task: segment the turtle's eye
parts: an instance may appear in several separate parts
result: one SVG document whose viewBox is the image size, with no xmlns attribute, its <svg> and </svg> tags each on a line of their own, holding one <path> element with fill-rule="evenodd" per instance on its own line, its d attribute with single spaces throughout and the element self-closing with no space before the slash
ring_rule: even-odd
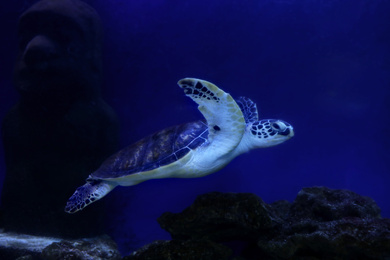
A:
<svg viewBox="0 0 390 260">
<path fill-rule="evenodd" d="M 274 129 L 281 130 L 281 127 L 278 125 L 280 124 L 274 123 L 273 122 L 272 126 Z"/>
</svg>

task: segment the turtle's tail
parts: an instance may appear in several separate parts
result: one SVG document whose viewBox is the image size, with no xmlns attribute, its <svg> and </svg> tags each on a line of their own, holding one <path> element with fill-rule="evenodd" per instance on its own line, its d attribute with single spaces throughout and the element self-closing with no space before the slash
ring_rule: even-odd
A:
<svg viewBox="0 0 390 260">
<path fill-rule="evenodd" d="M 77 189 L 74 193 L 69 199 L 65 208 L 65 212 L 70 213 L 74 213 L 81 210 L 90 204 L 102 198 L 117 186 L 115 184 L 100 180 L 87 180 L 87 183 Z"/>
</svg>

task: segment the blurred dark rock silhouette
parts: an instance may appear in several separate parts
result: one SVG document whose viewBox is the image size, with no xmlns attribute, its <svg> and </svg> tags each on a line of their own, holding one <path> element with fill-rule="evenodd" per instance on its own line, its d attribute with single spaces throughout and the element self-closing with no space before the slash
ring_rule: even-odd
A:
<svg viewBox="0 0 390 260">
<path fill-rule="evenodd" d="M 117 117 L 113 111 L 103 100 L 100 93 L 102 72 L 101 55 L 101 30 L 99 17 L 93 9 L 82 1 L 74 0 L 44 0 L 37 3 L 21 15 L 19 22 L 19 53 L 15 68 L 15 86 L 20 95 L 20 101 L 7 113 L 2 126 L 2 136 L 5 150 L 6 176 L 2 196 L 2 225 L 6 230 L 31 234 L 67 237 L 94 236 L 102 233 L 101 219 L 103 204 L 97 205 L 89 210 L 75 215 L 65 214 L 64 209 L 67 200 L 91 172 L 97 168 L 104 159 L 117 150 L 119 129 Z"/>
<path fill-rule="evenodd" d="M 198 259 L 207 260 L 228 260 L 230 255 L 232 254 L 231 249 L 226 246 L 211 241 L 205 240 L 173 240 L 171 241 L 157 241 L 138 250 L 133 255 L 129 256 L 123 258 L 123 260 L 146 260 L 144 259 L 152 260 L 171 259 L 200 260 Z"/>
<path fill-rule="evenodd" d="M 303 188 L 293 203 L 281 200 L 268 205 L 254 194 L 210 193 L 199 196 L 191 206 L 180 213 L 164 213 L 158 220 L 161 226 L 171 234 L 173 240 L 155 243 L 141 249 L 125 259 L 157 259 L 150 256 L 158 255 L 160 250 L 161 259 L 180 259 L 180 257 L 168 257 L 174 255 L 188 255 L 191 249 L 188 245 L 196 241 L 197 245 L 214 242 L 223 246 L 230 246 L 233 251 L 225 250 L 229 254 L 217 259 L 269 259 L 273 260 L 286 259 L 337 259 L 390 259 L 390 219 L 384 219 L 380 217 L 380 209 L 372 199 L 347 190 L 334 190 L 323 187 Z M 217 248 L 214 244 L 212 249 L 205 246 L 202 250 L 213 252 Z M 177 245 L 175 247 L 167 246 L 173 244 Z"/>
</svg>

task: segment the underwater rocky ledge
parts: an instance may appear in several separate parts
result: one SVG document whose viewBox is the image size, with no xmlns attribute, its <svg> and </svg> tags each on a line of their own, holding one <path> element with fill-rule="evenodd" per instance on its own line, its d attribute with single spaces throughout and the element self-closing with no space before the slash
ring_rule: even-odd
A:
<svg viewBox="0 0 390 260">
<path fill-rule="evenodd" d="M 157 241 L 140 249 L 124 259 L 129 260 L 186 259 L 216 259 L 255 260 L 298 259 L 302 260 L 329 259 L 390 259 L 390 219 L 380 218 L 380 209 L 371 198 L 362 196 L 347 190 L 334 190 L 323 187 L 303 188 L 298 194 L 294 202 L 280 201 L 271 204 L 267 204 L 256 195 L 247 193 L 222 193 L 214 192 L 199 196 L 192 205 L 179 214 L 165 213 L 157 220 L 161 227 L 169 232 L 172 237 L 172 241 Z"/>
<path fill-rule="evenodd" d="M 158 220 L 160 226 L 171 234 L 172 240 L 166 241 L 156 241 L 136 251 L 132 255 L 121 258 L 115 244 L 109 237 L 101 237 L 94 240 L 62 241 L 45 242 L 45 246 L 32 252 L 19 249 L 18 254 L 12 251 L 12 243 L 4 244 L 0 235 L 0 256 L 14 256 L 14 258 L 0 258 L 4 259 L 40 259 L 44 260 L 61 259 L 93 259 L 156 260 L 201 260 L 260 260 L 297 259 L 301 260 L 354 259 L 390 259 L 390 219 L 381 218 L 380 209 L 372 199 L 347 190 L 335 190 L 323 187 L 302 188 L 293 202 L 279 201 L 268 204 L 256 195 L 248 193 L 225 193 L 213 192 L 198 196 L 194 203 L 181 213 L 164 213 Z M 31 240 L 30 245 L 36 243 Z"/>
</svg>

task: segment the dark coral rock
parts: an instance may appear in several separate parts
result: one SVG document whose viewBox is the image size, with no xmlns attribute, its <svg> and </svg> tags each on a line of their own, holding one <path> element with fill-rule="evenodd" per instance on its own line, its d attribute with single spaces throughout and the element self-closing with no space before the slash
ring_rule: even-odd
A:
<svg viewBox="0 0 390 260">
<path fill-rule="evenodd" d="M 258 242 L 258 254 L 264 255 L 268 259 L 321 259 L 384 259 L 390 256 L 390 219 L 380 219 L 380 209 L 371 198 L 361 196 L 353 192 L 345 190 L 334 190 L 323 187 L 315 187 L 302 189 L 292 204 L 279 233 L 271 239 L 265 240 L 261 238 Z"/>
<path fill-rule="evenodd" d="M 380 217 L 380 209 L 372 199 L 368 197 L 361 196 L 351 191 L 345 190 L 334 190 L 324 187 L 312 187 L 310 188 L 305 188 L 301 190 L 292 205 L 290 213 L 290 218 L 299 219 L 309 219 L 321 221 L 329 221 L 341 219 L 347 217 L 357 217 L 362 218 L 371 217 L 376 218 Z"/>
<path fill-rule="evenodd" d="M 53 243 L 45 248 L 42 252 L 41 256 L 43 260 L 57 260 L 61 259 L 76 260 L 88 260 L 92 259 L 97 260 L 118 260 L 122 258 L 117 248 L 117 245 L 110 238 L 106 236 L 102 236 L 102 237 L 86 239 L 76 240 L 65 240 L 58 242 Z"/>
<path fill-rule="evenodd" d="M 286 230 L 276 237 L 271 240 L 259 240 L 258 245 L 260 254 L 267 255 L 269 259 L 298 259 L 301 257 L 311 257 L 314 259 L 385 259 L 390 257 L 390 219 L 366 219 L 352 218 L 337 221 L 325 222 L 317 222 L 307 221 L 291 225 L 290 227 L 286 226 Z"/>
<path fill-rule="evenodd" d="M 390 259 L 390 219 L 381 219 L 380 214 L 380 209 L 372 199 L 346 190 L 334 190 L 323 187 L 314 187 L 301 190 L 293 203 L 286 201 L 278 201 L 268 205 L 255 195 L 251 194 L 211 193 L 199 196 L 191 206 L 179 214 L 165 213 L 158 220 L 162 228 L 170 232 L 174 239 L 205 239 L 224 243 L 234 250 L 236 259 L 255 260 L 259 259 L 274 260 L 285 259 L 314 260 L 319 259 L 323 260 L 332 259 L 338 260 L 347 259 Z M 150 248 L 143 248 L 145 255 Z M 158 254 L 157 248 L 153 248 L 153 253 Z M 158 259 L 156 258 L 136 258 L 140 259 Z M 183 241 L 176 246 L 182 247 Z"/>
<path fill-rule="evenodd" d="M 174 240 L 170 241 L 157 241 L 140 249 L 129 256 L 123 258 L 123 260 L 184 260 L 200 260 L 198 259 L 207 260 L 219 260 L 230 259 L 231 253 L 232 255 L 232 250 L 227 247 L 223 245 L 206 240 Z"/>
<path fill-rule="evenodd" d="M 278 220 L 271 211 L 269 206 L 254 194 L 240 194 L 212 192 L 199 196 L 192 205 L 181 213 L 176 214 L 167 212 L 162 215 L 158 220 L 161 227 L 169 232 L 173 239 L 209 239 L 215 241 L 244 240 L 257 238 L 259 235 L 259 230 L 270 229 L 276 224 L 274 222 Z"/>
<path fill-rule="evenodd" d="M 274 215 L 279 217 L 279 218 L 284 220 L 287 219 L 288 216 L 290 211 L 291 205 L 291 204 L 289 201 L 285 200 L 278 200 L 280 201 L 276 201 L 269 205 Z"/>
<path fill-rule="evenodd" d="M 25 255 L 27 256 L 22 256 L 15 259 L 16 260 L 34 260 L 34 257 L 30 255 Z"/>
</svg>

